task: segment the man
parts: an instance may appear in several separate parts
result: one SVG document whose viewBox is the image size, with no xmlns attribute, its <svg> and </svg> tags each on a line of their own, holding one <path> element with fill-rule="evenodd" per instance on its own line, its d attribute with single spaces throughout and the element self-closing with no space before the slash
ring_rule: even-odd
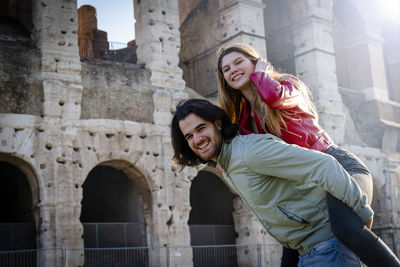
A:
<svg viewBox="0 0 400 267">
<path fill-rule="evenodd" d="M 269 134 L 238 136 L 238 126 L 232 124 L 225 112 L 216 106 L 205 100 L 195 99 L 190 99 L 178 105 L 171 127 L 172 144 L 174 149 L 174 162 L 182 166 L 193 166 L 203 163 L 216 163 L 224 170 L 223 174 L 224 178 L 237 192 L 258 218 L 268 232 L 282 244 L 287 247 L 297 250 L 301 256 L 298 266 L 361 266 L 359 259 L 335 238 L 330 227 L 326 199 L 326 191 L 345 203 L 365 222 L 372 217 L 373 212 L 367 203 L 366 197 L 355 182 L 333 157 L 319 152 L 305 149 L 295 145 L 288 145 L 278 138 Z"/>
</svg>

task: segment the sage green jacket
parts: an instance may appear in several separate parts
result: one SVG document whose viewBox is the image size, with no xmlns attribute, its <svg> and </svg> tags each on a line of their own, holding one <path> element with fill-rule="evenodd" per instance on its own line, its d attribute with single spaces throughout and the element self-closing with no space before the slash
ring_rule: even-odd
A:
<svg viewBox="0 0 400 267">
<path fill-rule="evenodd" d="M 252 134 L 250 135 L 239 135 L 233 139 L 231 143 L 223 143 L 218 158 L 218 163 L 224 170 L 223 175 L 228 184 L 234 188 L 243 200 L 259 219 L 267 231 L 284 246 L 298 250 L 301 256 L 307 254 L 313 246 L 334 236 L 330 227 L 326 196 L 327 191 L 348 205 L 365 222 L 374 214 L 367 202 L 367 197 L 361 191 L 356 183 L 334 158 L 329 155 L 316 151 L 303 148 L 296 145 L 289 145 L 271 134 Z"/>
</svg>

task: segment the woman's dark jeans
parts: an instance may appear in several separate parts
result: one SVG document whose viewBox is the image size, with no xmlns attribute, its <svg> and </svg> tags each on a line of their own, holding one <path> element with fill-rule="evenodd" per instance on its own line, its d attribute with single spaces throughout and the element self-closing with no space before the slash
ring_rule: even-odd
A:
<svg viewBox="0 0 400 267">
<path fill-rule="evenodd" d="M 363 263 L 370 267 L 393 266 L 397 267 L 400 266 L 400 261 L 381 239 L 366 227 L 359 217 L 344 203 L 327 192 L 327 199 L 329 215 L 332 230 L 334 234 L 343 244 L 360 258 Z M 360 159 L 352 153 L 342 148 L 335 146 L 331 146 L 324 152 L 336 158 L 336 159 L 353 178 L 367 196 L 370 204 L 372 198 L 373 186 L 372 177 L 368 169 Z M 298 258 L 298 252 L 284 247 L 282 256 L 281 267 L 297 266 Z"/>
</svg>

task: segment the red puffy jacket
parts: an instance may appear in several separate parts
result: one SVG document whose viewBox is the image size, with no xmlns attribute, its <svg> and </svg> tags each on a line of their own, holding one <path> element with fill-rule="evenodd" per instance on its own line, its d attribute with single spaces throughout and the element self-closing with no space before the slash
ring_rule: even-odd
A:
<svg viewBox="0 0 400 267">
<path fill-rule="evenodd" d="M 255 72 L 250 75 L 250 79 L 257 88 L 261 99 L 267 104 L 269 108 L 274 109 L 288 110 L 293 111 L 294 117 L 290 119 L 284 118 L 288 128 L 281 127 L 281 139 L 290 144 L 297 144 L 299 146 L 324 152 L 327 148 L 333 144 L 332 140 L 329 136 L 320 126 L 317 119 L 305 109 L 301 109 L 304 104 L 304 100 L 298 88 L 291 81 L 276 81 L 264 72 Z M 250 111 L 251 113 L 250 103 L 246 100 L 243 111 L 239 120 L 240 134 L 249 134 L 253 133 L 250 124 Z M 259 133 L 263 132 L 260 121 L 255 111 L 253 114 Z"/>
</svg>

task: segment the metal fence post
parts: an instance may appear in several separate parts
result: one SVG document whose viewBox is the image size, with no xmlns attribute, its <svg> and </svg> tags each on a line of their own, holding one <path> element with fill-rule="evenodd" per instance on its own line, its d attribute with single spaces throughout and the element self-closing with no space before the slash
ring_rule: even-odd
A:
<svg viewBox="0 0 400 267">
<path fill-rule="evenodd" d="M 261 258 L 262 260 L 261 249 L 261 244 L 257 244 L 257 251 L 258 263 L 258 267 L 261 267 L 262 266 L 262 262 Z"/>
<path fill-rule="evenodd" d="M 61 250 L 61 265 L 62 267 L 66 267 L 67 265 L 66 261 L 67 262 L 66 252 L 66 248 L 62 247 Z"/>
<path fill-rule="evenodd" d="M 168 246 L 166 248 L 166 265 L 167 263 L 166 267 L 170 267 L 170 250 Z"/>
</svg>

